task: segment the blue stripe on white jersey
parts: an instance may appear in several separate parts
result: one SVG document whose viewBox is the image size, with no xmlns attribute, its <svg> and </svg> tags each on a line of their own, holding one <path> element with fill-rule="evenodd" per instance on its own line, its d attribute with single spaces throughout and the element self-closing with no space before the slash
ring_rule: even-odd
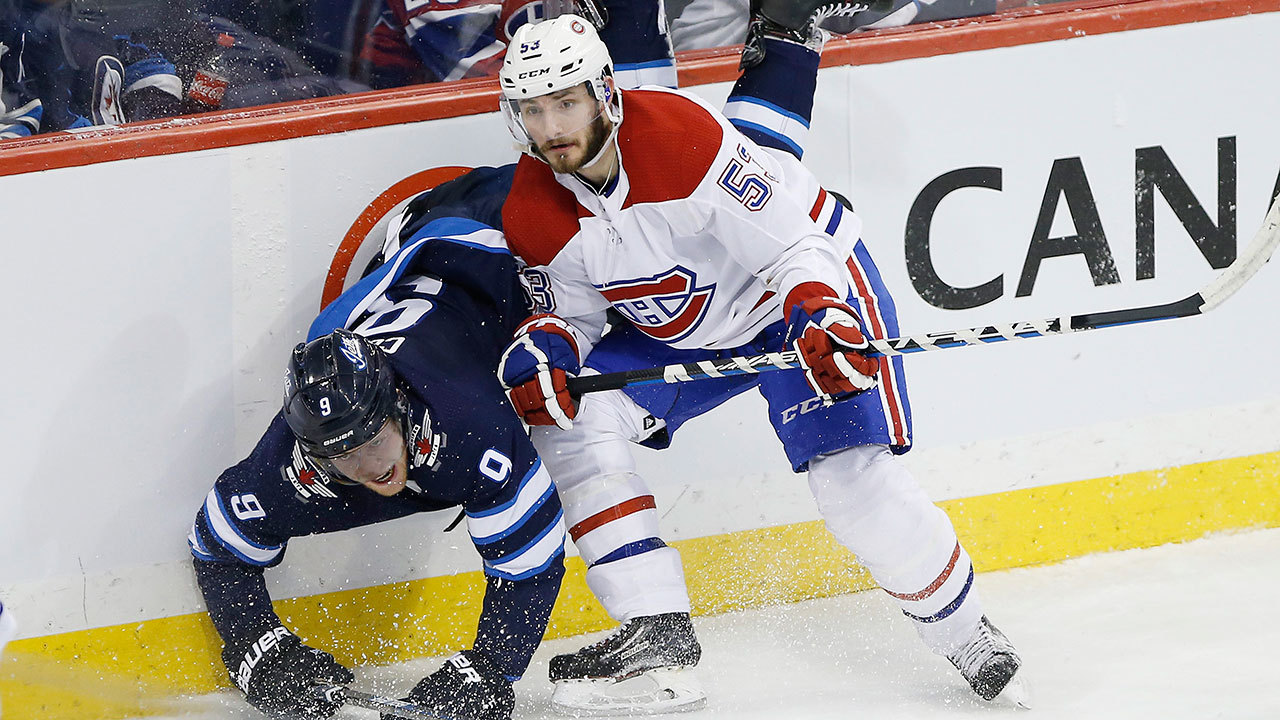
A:
<svg viewBox="0 0 1280 720">
<path fill-rule="evenodd" d="M 267 566 L 277 559 L 283 549 L 283 545 L 265 545 L 257 543 L 247 537 L 227 515 L 221 499 L 215 490 L 210 491 L 204 505 L 204 511 L 214 538 L 225 548 L 241 560 L 257 566 Z"/>
</svg>

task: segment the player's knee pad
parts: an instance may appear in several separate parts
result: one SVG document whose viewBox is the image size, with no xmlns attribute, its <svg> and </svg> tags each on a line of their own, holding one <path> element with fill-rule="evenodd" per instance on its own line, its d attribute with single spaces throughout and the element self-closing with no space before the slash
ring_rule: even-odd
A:
<svg viewBox="0 0 1280 720">
<path fill-rule="evenodd" d="M 601 477 L 624 473 L 634 473 L 635 467 L 630 444 L 636 440 L 647 413 L 619 391 L 584 395 L 572 428 L 566 431 L 549 425 L 531 428 L 531 438 L 563 497 L 579 485 L 592 483 Z"/>
<path fill-rule="evenodd" d="M 569 431 L 553 427 L 535 428 L 532 438 L 558 489 L 570 534 L 583 557 L 590 565 L 629 547 L 658 537 L 658 521 L 654 499 L 643 479 L 636 474 L 630 443 L 643 437 L 646 412 L 620 391 L 585 395 L 573 426 Z"/>
<path fill-rule="evenodd" d="M 664 546 L 645 552 L 590 566 L 586 574 L 587 583 L 611 617 L 621 623 L 635 617 L 674 612 L 690 612 L 690 605 L 679 554 L 674 548 Z"/>
<path fill-rule="evenodd" d="M 854 551 L 873 572 L 885 572 L 911 562 L 923 546 L 933 545 L 939 538 L 934 537 L 941 529 L 936 515 L 940 513 L 907 470 L 884 445 L 856 446 L 815 458 L 810 462 L 809 485 L 828 528 L 847 547 Z M 906 544 L 899 541 L 910 537 L 914 542 Z M 951 528 L 947 521 L 945 531 Z"/>
<path fill-rule="evenodd" d="M 595 477 L 591 481 L 576 485 L 572 491 L 560 494 L 569 533 L 584 560 L 590 565 L 627 548 L 635 550 L 645 541 L 659 538 L 658 517 L 654 498 L 641 478 L 633 473 L 615 473 Z"/>
</svg>

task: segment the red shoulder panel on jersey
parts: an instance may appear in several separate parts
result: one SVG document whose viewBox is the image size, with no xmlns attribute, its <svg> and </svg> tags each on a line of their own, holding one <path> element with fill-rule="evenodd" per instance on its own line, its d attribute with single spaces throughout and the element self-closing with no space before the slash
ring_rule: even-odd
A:
<svg viewBox="0 0 1280 720">
<path fill-rule="evenodd" d="M 571 191 L 559 184 L 548 165 L 525 154 L 519 160 L 510 191 L 503 207 L 503 229 L 510 249 L 531 266 L 547 266 L 579 230 L 578 220 L 588 213 L 578 204 Z"/>
<path fill-rule="evenodd" d="M 618 140 L 630 185 L 629 195 L 623 207 L 639 203 L 661 202 L 689 197 L 707 175 L 723 141 L 723 128 L 709 112 L 692 100 L 675 93 L 652 90 L 626 90 L 623 96 L 624 119 L 619 132 Z"/>
</svg>

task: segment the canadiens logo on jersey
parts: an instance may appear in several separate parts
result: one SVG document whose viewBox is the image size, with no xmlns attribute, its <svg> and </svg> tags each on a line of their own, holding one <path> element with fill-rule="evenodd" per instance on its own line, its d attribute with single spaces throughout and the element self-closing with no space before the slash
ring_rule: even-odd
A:
<svg viewBox="0 0 1280 720">
<path fill-rule="evenodd" d="M 298 495 L 303 501 L 307 501 L 316 496 L 332 498 L 337 498 L 336 494 L 329 487 L 329 477 L 311 462 L 302 451 L 299 445 L 295 441 L 289 462 L 281 468 L 281 475 L 294 486 Z"/>
<path fill-rule="evenodd" d="M 604 297 L 639 329 L 650 336 L 664 342 L 677 342 L 696 329 L 705 316 L 715 289 L 714 285 L 699 287 L 695 273 L 680 265 L 664 273 L 646 278 L 618 281 L 596 286 Z"/>
<path fill-rule="evenodd" d="M 410 470 L 425 466 L 432 470 L 437 470 L 439 463 L 439 453 L 445 446 L 448 438 L 442 433 L 436 433 L 433 428 L 429 409 L 424 408 L 422 416 L 418 422 L 414 423 L 409 434 Z"/>
</svg>

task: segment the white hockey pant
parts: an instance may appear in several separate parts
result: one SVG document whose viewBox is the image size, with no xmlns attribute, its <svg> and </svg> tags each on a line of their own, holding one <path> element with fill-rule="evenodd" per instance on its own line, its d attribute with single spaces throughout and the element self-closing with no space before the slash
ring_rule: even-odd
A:
<svg viewBox="0 0 1280 720">
<path fill-rule="evenodd" d="M 612 618 L 622 623 L 634 617 L 691 610 L 679 554 L 674 548 L 661 546 L 654 498 L 642 479 L 636 474 L 630 444 L 649 435 L 644 426 L 647 413 L 619 390 L 584 395 L 571 430 L 548 427 L 533 427 L 532 440 L 557 486 L 570 535 L 588 567 L 586 582 Z"/>
<path fill-rule="evenodd" d="M 901 462 L 884 446 L 875 445 L 850 448 L 814 458 L 810 463 L 809 484 L 826 525 L 840 543 L 853 552 L 883 589 L 896 599 L 926 644 L 938 654 L 948 655 L 972 635 L 983 613 L 973 582 L 972 564 L 968 555 L 960 545 L 948 516 L 930 500 Z"/>
</svg>

